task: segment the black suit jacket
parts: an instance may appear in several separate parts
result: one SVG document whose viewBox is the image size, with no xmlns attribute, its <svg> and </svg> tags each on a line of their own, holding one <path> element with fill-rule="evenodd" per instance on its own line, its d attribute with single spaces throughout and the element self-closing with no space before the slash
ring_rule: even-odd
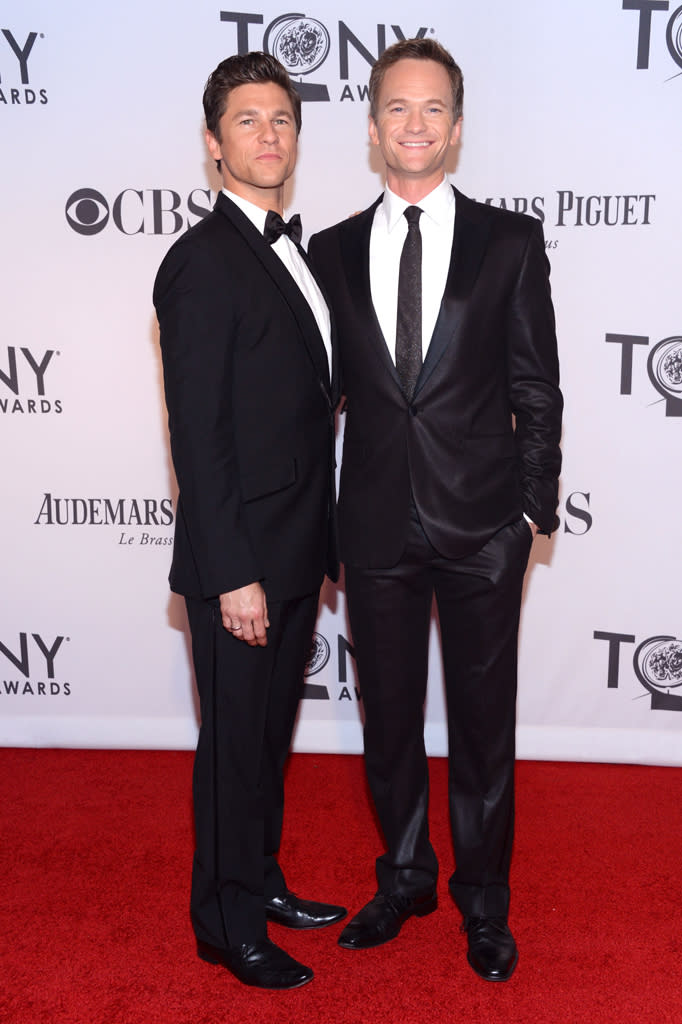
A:
<svg viewBox="0 0 682 1024">
<path fill-rule="evenodd" d="M 287 269 L 243 212 L 221 192 L 213 211 L 172 245 L 159 270 L 153 292 L 158 315 L 172 456 L 179 487 L 174 553 L 170 576 L 171 588 L 185 596 L 211 598 L 259 579 L 271 601 L 314 592 L 326 571 L 335 579 L 338 573 L 334 523 L 333 411 L 337 402 L 335 371 L 330 375 L 324 346 L 312 311 Z"/>
<path fill-rule="evenodd" d="M 476 203 L 456 190 L 456 213 L 451 262 L 439 315 L 411 403 L 406 400 L 372 305 L 369 268 L 370 230 L 377 205 L 311 238 L 309 253 L 326 289 L 335 315 L 343 388 L 348 399 L 339 502 L 341 559 L 356 566 L 381 567 L 395 564 L 404 550 L 412 492 L 424 530 L 433 546 L 445 557 L 458 558 L 479 550 L 496 531 L 525 513 L 547 534 L 556 527 L 562 402 L 548 264 L 541 225 L 533 218 Z"/>
</svg>

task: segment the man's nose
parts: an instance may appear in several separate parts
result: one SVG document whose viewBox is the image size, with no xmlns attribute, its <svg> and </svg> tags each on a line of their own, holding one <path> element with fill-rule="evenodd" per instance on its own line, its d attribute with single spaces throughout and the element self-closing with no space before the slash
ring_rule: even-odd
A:
<svg viewBox="0 0 682 1024">
<path fill-rule="evenodd" d="M 425 120 L 423 114 L 420 110 L 413 110 L 408 113 L 405 129 L 413 133 L 421 133 L 425 128 Z"/>
<path fill-rule="evenodd" d="M 271 122 L 267 121 L 263 124 L 261 131 L 261 140 L 268 143 L 274 143 L 278 141 L 278 135 L 275 127 Z"/>
</svg>

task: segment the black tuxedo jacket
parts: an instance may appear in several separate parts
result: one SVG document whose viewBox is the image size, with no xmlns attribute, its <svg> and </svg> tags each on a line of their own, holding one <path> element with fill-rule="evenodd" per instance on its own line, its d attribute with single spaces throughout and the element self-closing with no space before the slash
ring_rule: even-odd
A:
<svg viewBox="0 0 682 1024">
<path fill-rule="evenodd" d="M 268 600 L 281 600 L 313 592 L 320 584 L 325 570 L 333 579 L 339 574 L 335 540 L 333 452 L 334 436 L 333 412 L 338 399 L 335 366 L 331 372 L 313 312 L 284 265 L 243 212 L 221 192 L 213 211 L 172 245 L 159 270 L 154 287 L 154 303 L 158 314 L 172 456 L 179 487 L 174 550 L 170 579 L 172 589 L 186 596 L 212 598 L 257 580 L 263 583 Z"/>
<path fill-rule="evenodd" d="M 377 203 L 364 212 L 312 237 L 309 254 L 324 284 L 335 316 L 343 390 L 348 400 L 339 501 L 340 557 L 349 564 L 373 568 L 396 564 L 405 546 L 412 493 L 427 537 L 441 555 L 456 559 L 478 551 L 496 531 L 526 513 L 547 534 L 556 527 L 562 402 L 548 264 L 541 225 L 533 218 L 476 203 L 456 190 L 456 212 L 451 263 L 439 314 L 411 403 L 406 400 L 372 305 L 369 266 L 370 231 Z"/>
</svg>

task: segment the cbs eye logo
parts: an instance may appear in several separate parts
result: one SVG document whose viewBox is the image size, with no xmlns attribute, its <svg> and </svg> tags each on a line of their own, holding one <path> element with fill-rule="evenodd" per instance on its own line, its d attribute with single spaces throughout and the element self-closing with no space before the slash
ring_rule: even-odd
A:
<svg viewBox="0 0 682 1024">
<path fill-rule="evenodd" d="M 109 202 L 101 192 L 92 188 L 82 188 L 73 192 L 66 201 L 65 216 L 70 228 L 82 236 L 93 236 L 101 232 L 110 223 L 121 233 L 128 236 L 176 234 L 206 216 L 210 212 L 213 202 L 211 189 L 193 189 L 185 198 L 176 191 L 168 188 L 151 188 L 145 189 L 125 188 Z"/>
<path fill-rule="evenodd" d="M 71 195 L 67 201 L 65 212 L 67 221 L 73 230 L 82 235 L 90 236 L 101 232 L 108 222 L 110 213 L 107 201 L 101 193 L 93 189 L 85 188 L 78 190 Z"/>
</svg>

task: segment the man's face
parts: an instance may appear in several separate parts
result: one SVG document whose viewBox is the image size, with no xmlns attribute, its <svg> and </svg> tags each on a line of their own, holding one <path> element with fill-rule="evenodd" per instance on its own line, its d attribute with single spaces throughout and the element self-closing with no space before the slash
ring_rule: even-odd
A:
<svg viewBox="0 0 682 1024">
<path fill-rule="evenodd" d="M 373 144 L 379 146 L 387 167 L 388 185 L 399 194 L 401 184 L 424 185 L 424 195 L 443 179 L 445 162 L 450 148 L 458 142 L 461 128 L 461 119 L 455 123 L 450 79 L 444 67 L 436 61 L 406 58 L 387 68 L 378 95 L 376 120 L 370 117 L 369 128 L 370 139 Z"/>
<path fill-rule="evenodd" d="M 272 207 L 272 191 L 280 189 L 293 172 L 297 155 L 297 137 L 294 113 L 288 95 L 279 85 L 270 82 L 239 85 L 228 94 L 226 109 L 219 123 L 220 142 L 210 131 L 206 132 L 207 145 L 212 158 L 221 160 L 221 171 L 224 185 L 227 189 L 265 209 Z"/>
</svg>

